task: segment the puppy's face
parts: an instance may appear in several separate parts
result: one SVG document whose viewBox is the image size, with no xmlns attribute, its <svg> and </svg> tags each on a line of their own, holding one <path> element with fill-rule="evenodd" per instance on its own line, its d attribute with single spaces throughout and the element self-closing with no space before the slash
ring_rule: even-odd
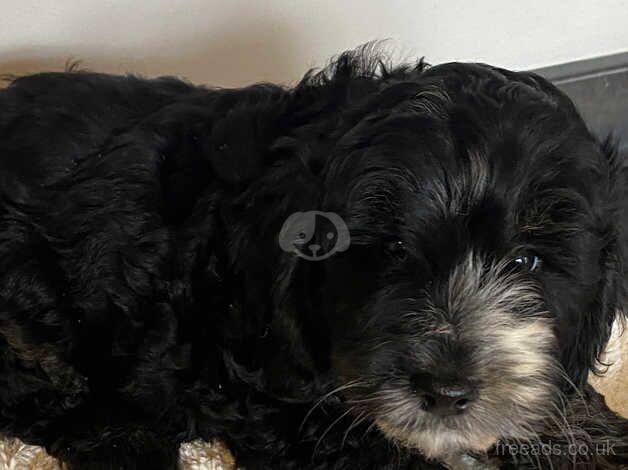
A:
<svg viewBox="0 0 628 470">
<path fill-rule="evenodd" d="M 609 209 L 609 163 L 568 102 L 547 84 L 527 75 L 508 76 L 484 66 L 451 65 L 432 68 L 417 83 L 392 85 L 366 106 L 362 117 L 337 144 L 335 163 L 327 171 L 330 191 L 326 204 L 344 217 L 351 235 L 351 247 L 326 261 L 326 294 L 332 303 L 326 318 L 331 332 L 332 364 L 345 398 L 357 416 L 369 416 L 386 436 L 404 445 L 417 448 L 432 458 L 462 451 L 487 449 L 500 438 L 525 439 L 534 436 L 534 424 L 557 413 L 565 383 L 581 383 L 606 337 L 612 301 L 612 272 L 608 259 L 613 232 Z"/>
</svg>

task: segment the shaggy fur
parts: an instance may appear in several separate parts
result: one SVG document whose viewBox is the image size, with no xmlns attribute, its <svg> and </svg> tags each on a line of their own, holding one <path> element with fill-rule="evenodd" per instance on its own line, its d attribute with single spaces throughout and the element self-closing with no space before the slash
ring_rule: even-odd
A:
<svg viewBox="0 0 628 470">
<path fill-rule="evenodd" d="M 621 159 L 589 133 L 570 101 L 546 81 L 531 73 L 515 73 L 480 64 L 387 67 L 363 50 L 342 55 L 327 71 L 305 77 L 293 90 L 265 84 L 236 90 L 206 90 L 169 77 L 152 80 L 78 72 L 38 74 L 17 79 L 0 94 L 0 431 L 40 446 L 75 469 L 174 469 L 181 441 L 223 439 L 241 466 L 253 469 L 441 468 L 462 461 L 492 458 L 489 447 L 506 463 L 514 452 L 501 452 L 496 442 L 534 442 L 545 435 L 569 439 L 569 427 L 547 428 L 568 418 L 567 401 L 593 405 L 605 419 L 583 420 L 582 430 L 594 441 L 604 435 L 626 442 L 626 425 L 583 387 L 605 344 L 624 297 L 625 189 Z M 295 221 L 316 228 L 307 235 L 312 260 L 305 258 Z M 434 400 L 442 395 L 455 398 L 456 413 Z M 335 213 L 344 225 L 333 232 L 320 218 L 332 221 Z M 607 457 L 595 454 L 589 463 L 605 465 Z M 627 461 L 622 449 L 611 465 Z M 340 233 L 351 236 L 338 248 Z M 317 217 L 293 216 L 315 210 Z M 566 456 L 554 468 L 572 463 Z"/>
</svg>

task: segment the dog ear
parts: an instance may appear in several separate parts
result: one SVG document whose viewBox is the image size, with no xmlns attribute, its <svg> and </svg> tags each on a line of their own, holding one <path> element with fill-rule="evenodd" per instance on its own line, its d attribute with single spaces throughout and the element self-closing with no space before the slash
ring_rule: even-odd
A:
<svg viewBox="0 0 628 470">
<path fill-rule="evenodd" d="M 601 145 L 602 150 L 609 163 L 610 199 L 611 243 L 607 250 L 607 257 L 605 267 L 607 273 L 612 273 L 613 279 L 609 281 L 608 286 L 602 288 L 600 299 L 609 301 L 608 307 L 614 309 L 613 320 L 626 320 L 628 312 L 628 153 L 621 151 L 615 138 L 611 135 L 604 140 Z"/>
<path fill-rule="evenodd" d="M 617 314 L 620 321 L 628 321 L 628 152 L 620 150 L 619 145 L 610 135 L 601 146 L 611 165 L 612 200 L 614 204 L 614 212 L 613 217 L 617 242 L 616 251 L 616 260 L 619 278 Z"/>
<path fill-rule="evenodd" d="M 600 258 L 601 277 L 596 295 L 590 311 L 582 316 L 571 345 L 564 355 L 565 366 L 569 375 L 577 386 L 584 386 L 590 371 L 597 375 L 603 374 L 609 366 L 602 358 L 615 321 L 625 318 L 627 307 L 627 270 L 626 255 L 628 251 L 628 167 L 625 156 L 620 154 L 612 138 L 608 138 L 600 145 L 608 163 L 609 181 L 608 206 L 606 210 L 608 225 L 605 229 L 606 242 Z"/>
</svg>

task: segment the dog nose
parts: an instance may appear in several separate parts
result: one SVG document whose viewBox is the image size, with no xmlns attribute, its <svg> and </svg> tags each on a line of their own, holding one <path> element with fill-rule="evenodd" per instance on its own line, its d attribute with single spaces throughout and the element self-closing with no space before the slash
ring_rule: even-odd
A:
<svg viewBox="0 0 628 470">
<path fill-rule="evenodd" d="M 322 247 L 318 244 L 311 244 L 307 246 L 310 249 L 314 256 L 315 256 L 318 251 Z"/>
<path fill-rule="evenodd" d="M 424 410 L 433 414 L 441 416 L 447 416 L 461 414 L 466 411 L 477 397 L 477 392 L 474 387 L 467 383 L 460 381 L 440 381 L 435 377 L 430 374 L 418 374 L 412 377 L 411 383 L 414 391 L 421 399 L 421 405 Z"/>
</svg>

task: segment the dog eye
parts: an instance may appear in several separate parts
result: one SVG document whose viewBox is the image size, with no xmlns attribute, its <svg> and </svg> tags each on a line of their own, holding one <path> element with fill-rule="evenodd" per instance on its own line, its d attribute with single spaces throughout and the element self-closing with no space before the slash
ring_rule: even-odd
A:
<svg viewBox="0 0 628 470">
<path fill-rule="evenodd" d="M 516 271 L 523 272 L 534 272 L 539 270 L 542 264 L 541 260 L 538 256 L 534 255 L 520 255 L 513 259 L 510 264 L 512 269 Z"/>
</svg>

